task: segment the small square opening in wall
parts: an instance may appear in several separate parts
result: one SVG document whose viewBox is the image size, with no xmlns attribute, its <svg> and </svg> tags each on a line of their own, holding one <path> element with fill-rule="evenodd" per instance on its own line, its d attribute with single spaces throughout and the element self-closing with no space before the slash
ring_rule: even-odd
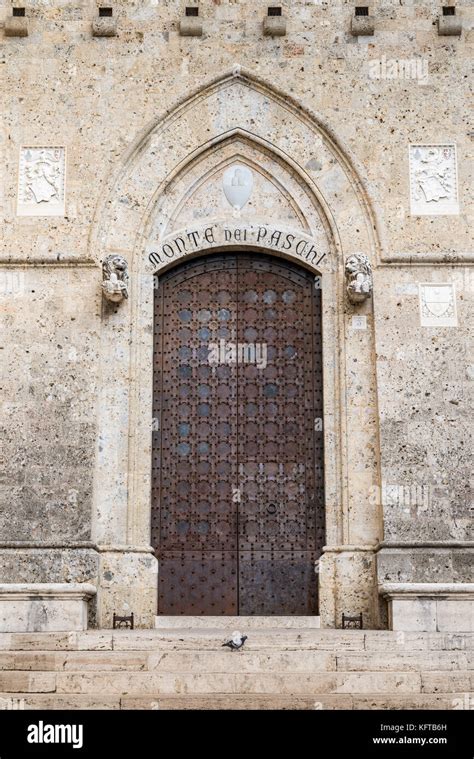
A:
<svg viewBox="0 0 474 759">
<path fill-rule="evenodd" d="M 186 7 L 185 9 L 185 13 L 186 17 L 198 17 L 199 15 L 199 8 L 196 6 L 192 7 Z"/>
<path fill-rule="evenodd" d="M 367 6 L 356 6 L 355 9 L 355 16 L 362 16 L 367 17 L 369 14 L 369 7 Z"/>
<path fill-rule="evenodd" d="M 456 10 L 455 6 L 443 6 L 443 16 L 454 16 L 456 11 Z"/>
<path fill-rule="evenodd" d="M 13 7 L 12 11 L 14 17 L 25 17 L 26 13 L 26 11 L 25 7 Z"/>
<path fill-rule="evenodd" d="M 268 7 L 268 16 L 273 17 L 281 17 L 282 15 L 282 8 L 279 6 L 272 6 Z"/>
<path fill-rule="evenodd" d="M 99 17 L 104 18 L 109 18 L 113 16 L 113 11 L 112 7 L 99 7 Z"/>
</svg>

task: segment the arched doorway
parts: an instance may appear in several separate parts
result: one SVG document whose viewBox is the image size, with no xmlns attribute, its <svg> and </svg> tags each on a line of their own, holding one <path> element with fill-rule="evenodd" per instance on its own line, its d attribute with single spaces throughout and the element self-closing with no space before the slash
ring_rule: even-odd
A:
<svg viewBox="0 0 474 759">
<path fill-rule="evenodd" d="M 240 251 L 206 256 L 173 268 L 161 277 L 155 293 L 154 345 L 154 414 L 152 492 L 152 544 L 159 562 L 159 614 L 220 615 L 298 615 L 318 613 L 318 585 L 315 565 L 324 544 L 324 486 L 321 309 L 321 291 L 310 272 L 288 261 L 261 254 Z"/>
</svg>

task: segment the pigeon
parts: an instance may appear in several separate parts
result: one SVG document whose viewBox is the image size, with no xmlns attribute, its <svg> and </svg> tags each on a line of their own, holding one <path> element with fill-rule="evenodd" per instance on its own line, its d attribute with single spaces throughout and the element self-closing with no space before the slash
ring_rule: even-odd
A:
<svg viewBox="0 0 474 759">
<path fill-rule="evenodd" d="M 231 639 L 227 641 L 222 644 L 223 647 L 229 647 L 231 651 L 235 651 L 240 649 L 243 647 L 248 636 L 244 635 L 238 631 L 234 631 Z"/>
</svg>

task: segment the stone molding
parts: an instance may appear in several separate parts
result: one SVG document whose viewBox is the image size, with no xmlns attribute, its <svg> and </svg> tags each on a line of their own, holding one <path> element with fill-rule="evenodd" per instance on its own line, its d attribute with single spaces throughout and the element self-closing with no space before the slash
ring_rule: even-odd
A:
<svg viewBox="0 0 474 759">
<path fill-rule="evenodd" d="M 379 594 L 386 599 L 388 606 L 388 615 L 389 629 L 396 631 L 443 632 L 474 632 L 474 583 L 382 583 L 379 587 Z"/>
<path fill-rule="evenodd" d="M 0 601 L 6 599 L 41 599 L 45 598 L 66 599 L 84 599 L 88 600 L 96 594 L 96 587 L 89 583 L 0 583 Z"/>
<path fill-rule="evenodd" d="M 384 583 L 379 586 L 379 593 L 383 596 L 392 598 L 412 596 L 419 597 L 435 597 L 439 596 L 446 597 L 457 597 L 460 595 L 474 599 L 474 583 Z"/>
</svg>

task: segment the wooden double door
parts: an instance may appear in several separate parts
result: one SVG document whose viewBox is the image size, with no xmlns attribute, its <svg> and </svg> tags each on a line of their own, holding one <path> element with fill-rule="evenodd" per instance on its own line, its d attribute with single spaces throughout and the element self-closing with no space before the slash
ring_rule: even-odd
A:
<svg viewBox="0 0 474 759">
<path fill-rule="evenodd" d="M 286 261 L 244 251 L 231 254 L 215 254 L 183 264 L 161 277 L 155 291 L 153 476 L 152 491 L 152 540 L 159 563 L 159 613 L 171 615 L 302 615 L 318 613 L 318 586 L 315 565 L 324 543 L 322 349 L 321 340 L 321 290 L 315 287 L 314 275 Z"/>
</svg>

